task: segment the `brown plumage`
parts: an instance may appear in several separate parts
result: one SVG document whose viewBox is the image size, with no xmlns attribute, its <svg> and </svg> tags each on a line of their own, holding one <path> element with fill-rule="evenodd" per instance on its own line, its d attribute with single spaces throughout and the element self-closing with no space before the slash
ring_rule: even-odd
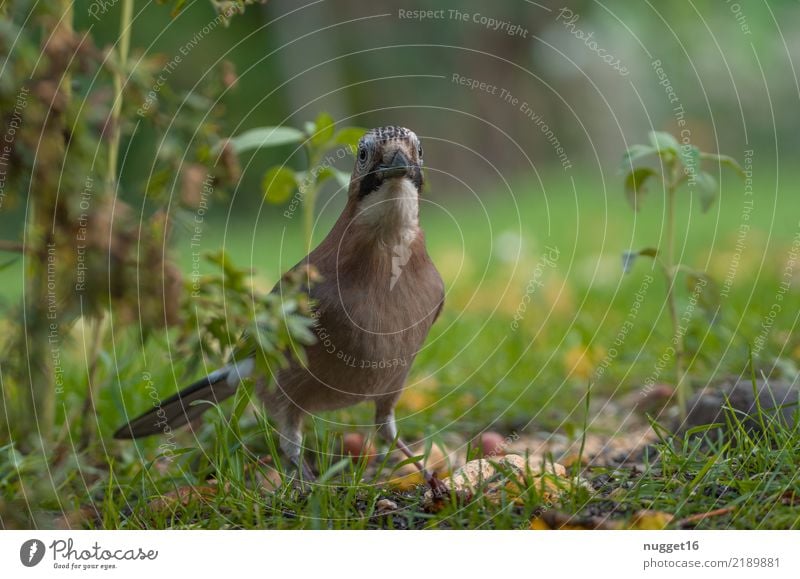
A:
<svg viewBox="0 0 800 579">
<path fill-rule="evenodd" d="M 301 426 L 306 414 L 345 407 L 367 401 L 375 404 L 378 434 L 411 456 L 409 449 L 398 439 L 393 410 L 403 389 L 407 374 L 444 302 L 444 283 L 426 251 L 424 236 L 418 224 L 419 195 L 422 189 L 422 147 L 413 131 L 395 126 L 370 130 L 359 143 L 346 206 L 325 240 L 293 269 L 314 265 L 323 279 L 309 290 L 314 303 L 316 343 L 306 349 L 307 367 L 296 362 L 278 374 L 273 384 L 258 378 L 260 395 L 280 434 L 282 451 L 309 477 L 310 473 L 301 458 Z M 171 427 L 183 424 L 206 409 L 209 405 L 189 406 L 190 400 L 222 399 L 232 394 L 241 379 L 254 370 L 252 360 L 243 360 L 215 372 L 161 404 L 161 421 L 154 410 L 118 430 L 115 437 L 132 438 L 162 432 L 164 413 Z M 426 473 L 429 483 L 438 488 L 437 479 Z"/>
</svg>

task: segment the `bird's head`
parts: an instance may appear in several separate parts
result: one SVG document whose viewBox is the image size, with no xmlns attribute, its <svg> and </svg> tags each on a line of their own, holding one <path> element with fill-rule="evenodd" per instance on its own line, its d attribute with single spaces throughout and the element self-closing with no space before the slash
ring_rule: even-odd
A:
<svg viewBox="0 0 800 579">
<path fill-rule="evenodd" d="M 422 147 L 416 133 L 403 127 L 388 126 L 373 129 L 367 132 L 359 142 L 349 193 L 350 201 L 356 204 L 356 222 L 383 231 L 395 232 L 406 236 L 417 231 L 419 198 L 423 183 L 422 166 Z"/>
</svg>

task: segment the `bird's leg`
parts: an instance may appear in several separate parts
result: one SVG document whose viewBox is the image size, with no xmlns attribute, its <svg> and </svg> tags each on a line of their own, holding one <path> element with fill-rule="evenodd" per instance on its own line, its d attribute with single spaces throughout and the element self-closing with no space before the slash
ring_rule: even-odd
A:
<svg viewBox="0 0 800 579">
<path fill-rule="evenodd" d="M 390 444 L 395 443 L 398 449 L 409 458 L 413 458 L 416 456 L 410 448 L 399 438 L 396 425 L 393 408 L 386 409 L 378 405 L 376 409 L 376 425 L 378 433 L 382 438 Z M 415 459 L 414 465 L 422 474 L 425 481 L 431 489 L 434 498 L 439 498 L 448 494 L 449 489 L 443 482 L 439 480 L 435 473 L 426 469 L 422 463 Z"/>
<path fill-rule="evenodd" d="M 292 464 L 297 468 L 298 472 L 302 472 L 303 480 L 307 482 L 314 482 L 316 478 L 308 462 L 303 458 L 297 457 L 292 460 Z"/>
<path fill-rule="evenodd" d="M 434 471 L 426 469 L 418 460 L 413 463 L 422 474 L 426 482 L 431 489 L 433 497 L 437 499 L 447 495 L 449 491 L 448 487 L 439 479 Z M 394 439 L 398 448 L 409 458 L 413 458 L 415 455 L 411 450 L 399 437 L 395 437 Z"/>
<path fill-rule="evenodd" d="M 277 428 L 280 438 L 280 448 L 300 474 L 305 482 L 314 482 L 316 478 L 308 463 L 302 456 L 302 432 L 301 425 L 302 421 L 299 415 L 292 414 L 291 416 L 276 418 Z"/>
</svg>

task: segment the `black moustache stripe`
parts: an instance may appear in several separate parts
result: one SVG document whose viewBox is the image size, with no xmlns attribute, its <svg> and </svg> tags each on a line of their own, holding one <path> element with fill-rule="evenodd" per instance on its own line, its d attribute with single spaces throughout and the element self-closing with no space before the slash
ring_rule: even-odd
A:
<svg viewBox="0 0 800 579">
<path fill-rule="evenodd" d="M 360 199 L 377 190 L 385 180 L 379 177 L 379 173 L 376 167 L 361 178 L 358 195 Z M 421 168 L 415 166 L 410 171 L 409 177 L 419 192 L 422 193 L 423 181 Z"/>
</svg>

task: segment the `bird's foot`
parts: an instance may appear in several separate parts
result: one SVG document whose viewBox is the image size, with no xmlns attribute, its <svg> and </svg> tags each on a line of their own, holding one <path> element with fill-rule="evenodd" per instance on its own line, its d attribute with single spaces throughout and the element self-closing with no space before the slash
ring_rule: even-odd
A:
<svg viewBox="0 0 800 579">
<path fill-rule="evenodd" d="M 438 478 L 435 472 L 426 470 L 422 471 L 426 482 L 431 490 L 434 500 L 438 500 L 444 498 L 449 494 L 450 490 L 448 486 Z"/>
<path fill-rule="evenodd" d="M 307 461 L 304 459 L 298 459 L 296 460 L 292 460 L 296 470 L 296 476 L 295 480 L 301 490 L 306 490 L 306 485 L 311 485 L 316 481 L 316 477 Z"/>
<path fill-rule="evenodd" d="M 316 481 L 316 477 L 307 461 L 303 460 L 301 470 L 302 470 L 303 478 L 308 482 L 312 483 Z"/>
</svg>

